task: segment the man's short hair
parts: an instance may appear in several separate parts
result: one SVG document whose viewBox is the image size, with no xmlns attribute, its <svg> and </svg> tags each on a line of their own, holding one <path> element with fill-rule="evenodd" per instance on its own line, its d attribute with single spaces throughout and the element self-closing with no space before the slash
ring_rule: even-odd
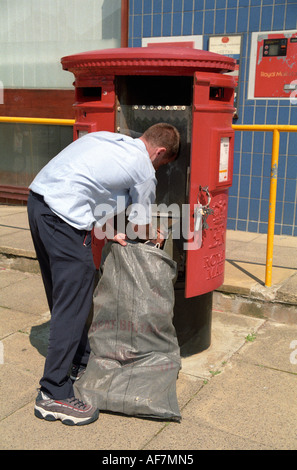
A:
<svg viewBox="0 0 297 470">
<path fill-rule="evenodd" d="M 146 140 L 153 146 L 158 147 L 166 147 L 166 152 L 163 158 L 174 159 L 178 155 L 180 144 L 180 136 L 179 132 L 173 125 L 166 123 L 158 123 L 153 125 L 146 130 L 143 135 Z"/>
</svg>

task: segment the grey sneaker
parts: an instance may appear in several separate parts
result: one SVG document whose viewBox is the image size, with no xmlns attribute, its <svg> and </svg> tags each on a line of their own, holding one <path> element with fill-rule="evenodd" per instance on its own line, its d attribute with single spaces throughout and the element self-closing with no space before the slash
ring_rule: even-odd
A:
<svg viewBox="0 0 297 470">
<path fill-rule="evenodd" d="M 91 423 L 97 420 L 99 415 L 99 410 L 74 397 L 63 400 L 55 400 L 50 398 L 43 392 L 40 389 L 35 404 L 34 412 L 35 416 L 41 419 L 44 419 L 48 421 L 55 421 L 60 419 L 62 423 L 70 426 L 77 425 L 83 425 Z"/>
<path fill-rule="evenodd" d="M 80 379 L 85 372 L 86 370 L 86 366 L 81 366 L 73 364 L 71 368 L 70 375 L 71 380 L 75 381 Z"/>
</svg>

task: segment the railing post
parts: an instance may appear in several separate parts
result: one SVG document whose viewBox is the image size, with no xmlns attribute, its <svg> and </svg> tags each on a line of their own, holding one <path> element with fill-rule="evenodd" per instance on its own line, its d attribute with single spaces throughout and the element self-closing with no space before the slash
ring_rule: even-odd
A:
<svg viewBox="0 0 297 470">
<path fill-rule="evenodd" d="M 278 165 L 279 153 L 280 131 L 274 128 L 273 133 L 272 153 L 271 164 L 270 190 L 269 203 L 268 225 L 267 238 L 266 262 L 265 285 L 267 287 L 271 287 L 272 281 L 272 271 L 273 255 L 274 233 L 275 217 L 276 203 L 277 183 Z"/>
</svg>

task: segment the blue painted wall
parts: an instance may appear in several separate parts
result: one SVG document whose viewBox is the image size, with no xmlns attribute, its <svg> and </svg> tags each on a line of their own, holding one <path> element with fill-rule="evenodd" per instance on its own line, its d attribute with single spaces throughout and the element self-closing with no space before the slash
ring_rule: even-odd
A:
<svg viewBox="0 0 297 470">
<path fill-rule="evenodd" d="M 138 47 L 142 46 L 142 37 L 193 35 L 203 35 L 203 49 L 208 50 L 208 42 L 209 36 L 225 34 L 242 34 L 242 53 L 240 61 L 240 81 L 238 111 L 239 118 L 234 124 L 297 124 L 297 104 L 290 104 L 289 100 L 247 100 L 249 69 L 249 63 L 252 31 L 272 31 L 297 29 L 297 2 L 290 0 L 130 0 L 129 31 L 129 47 Z M 228 229 L 262 233 L 267 233 L 269 201 L 270 169 L 272 145 L 272 133 L 253 132 L 236 132 L 234 162 L 234 174 L 233 185 L 229 193 Z M 297 236 L 297 133 L 281 133 L 278 175 L 275 234 L 280 234 Z"/>
</svg>

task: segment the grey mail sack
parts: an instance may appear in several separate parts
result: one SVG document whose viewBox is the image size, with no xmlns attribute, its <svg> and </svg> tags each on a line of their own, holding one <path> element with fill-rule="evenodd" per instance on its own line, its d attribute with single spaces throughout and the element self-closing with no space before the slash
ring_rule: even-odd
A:
<svg viewBox="0 0 297 470">
<path fill-rule="evenodd" d="M 176 395 L 176 380 L 181 366 L 180 355 L 175 329 L 172 323 L 174 302 L 173 280 L 176 273 L 176 264 L 163 250 L 141 243 L 130 242 L 124 247 L 117 243 L 109 242 L 105 247 L 103 252 L 102 275 L 94 293 L 94 316 L 89 332 L 91 352 L 86 372 L 75 384 L 75 396 L 103 410 L 141 417 L 180 421 L 181 418 Z"/>
</svg>

